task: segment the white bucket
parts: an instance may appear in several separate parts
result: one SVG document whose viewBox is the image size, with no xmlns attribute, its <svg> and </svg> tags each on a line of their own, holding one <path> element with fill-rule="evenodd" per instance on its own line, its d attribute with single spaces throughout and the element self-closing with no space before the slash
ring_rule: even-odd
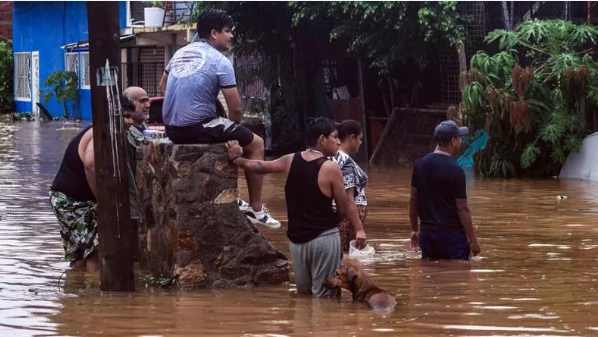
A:
<svg viewBox="0 0 598 337">
<path fill-rule="evenodd" d="M 371 246 L 369 244 L 365 247 L 361 249 L 357 249 L 355 240 L 351 240 L 353 241 L 350 241 L 349 256 L 351 257 L 360 258 L 372 258 L 375 253 L 375 249 Z"/>
<path fill-rule="evenodd" d="M 162 27 L 164 19 L 165 12 L 164 9 L 155 7 L 150 7 L 148 8 L 144 8 L 144 22 L 146 27 L 153 27 L 157 28 Z"/>
</svg>

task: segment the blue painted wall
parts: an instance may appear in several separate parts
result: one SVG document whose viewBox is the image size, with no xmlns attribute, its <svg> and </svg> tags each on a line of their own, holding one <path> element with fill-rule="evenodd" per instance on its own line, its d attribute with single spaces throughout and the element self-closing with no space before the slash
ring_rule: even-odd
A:
<svg viewBox="0 0 598 337">
<path fill-rule="evenodd" d="M 88 30 L 86 6 L 86 2 L 54 1 L 46 2 L 29 1 L 25 2 L 13 2 L 13 52 L 39 52 L 39 67 L 40 87 L 42 91 L 48 91 L 42 84 L 53 71 L 65 70 L 65 50 L 61 46 L 71 43 L 88 40 Z M 73 110 L 73 116 L 91 120 L 91 102 L 90 89 L 83 89 L 79 86 L 77 102 Z M 54 98 L 45 104 L 42 98 L 39 99 L 47 108 L 53 116 L 59 117 L 63 115 L 63 108 Z M 32 102 L 16 101 L 15 106 L 17 112 L 32 112 Z M 124 28 L 126 24 L 126 2 L 122 1 L 119 3 L 120 21 L 120 28 Z M 81 65 L 79 65 L 79 73 L 82 73 Z"/>
</svg>

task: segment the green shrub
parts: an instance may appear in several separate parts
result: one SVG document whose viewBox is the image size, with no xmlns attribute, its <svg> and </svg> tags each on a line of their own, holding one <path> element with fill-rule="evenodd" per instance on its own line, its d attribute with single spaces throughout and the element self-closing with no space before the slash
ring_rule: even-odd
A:
<svg viewBox="0 0 598 337">
<path fill-rule="evenodd" d="M 0 112 L 9 112 L 13 110 L 14 97 L 13 88 L 13 80 L 14 74 L 13 70 L 12 47 L 11 42 L 0 42 Z"/>
</svg>

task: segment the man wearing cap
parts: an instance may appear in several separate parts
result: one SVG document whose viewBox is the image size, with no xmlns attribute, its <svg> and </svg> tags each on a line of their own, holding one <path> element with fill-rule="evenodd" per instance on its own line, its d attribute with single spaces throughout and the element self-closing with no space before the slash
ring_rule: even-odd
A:
<svg viewBox="0 0 598 337">
<path fill-rule="evenodd" d="M 452 157 L 458 154 L 462 142 L 460 137 L 469 133 L 469 129 L 465 127 L 459 127 L 454 121 L 445 121 L 436 126 L 434 134 L 437 146 L 434 152 L 427 155 L 418 162 L 413 171 L 411 193 L 409 205 L 410 220 L 412 229 L 411 242 L 412 247 L 420 246 L 422 253 L 422 259 L 432 260 L 445 259 L 469 260 L 470 256 L 479 254 L 480 250 L 467 201 L 465 175 L 463 169 L 457 165 Z"/>
</svg>

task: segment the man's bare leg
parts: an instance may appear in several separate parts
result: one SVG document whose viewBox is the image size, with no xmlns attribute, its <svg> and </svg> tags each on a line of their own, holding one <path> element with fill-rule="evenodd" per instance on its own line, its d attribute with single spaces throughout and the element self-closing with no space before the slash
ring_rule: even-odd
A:
<svg viewBox="0 0 598 337">
<path fill-rule="evenodd" d="M 98 253 L 97 249 L 85 259 L 87 272 L 96 272 L 100 269 Z"/>
<path fill-rule="evenodd" d="M 72 268 L 74 270 L 85 270 L 86 262 L 85 260 L 81 259 L 77 259 L 70 262 L 70 268 Z"/>
<path fill-rule="evenodd" d="M 263 177 L 262 175 L 245 171 L 245 173 L 248 189 L 249 199 L 250 199 L 249 203 L 254 211 L 260 211 L 262 207 L 262 199 Z M 244 152 L 243 157 L 248 159 L 257 160 L 264 160 L 264 142 L 262 138 L 254 134 L 254 138 L 252 142 L 244 148 Z"/>
</svg>

